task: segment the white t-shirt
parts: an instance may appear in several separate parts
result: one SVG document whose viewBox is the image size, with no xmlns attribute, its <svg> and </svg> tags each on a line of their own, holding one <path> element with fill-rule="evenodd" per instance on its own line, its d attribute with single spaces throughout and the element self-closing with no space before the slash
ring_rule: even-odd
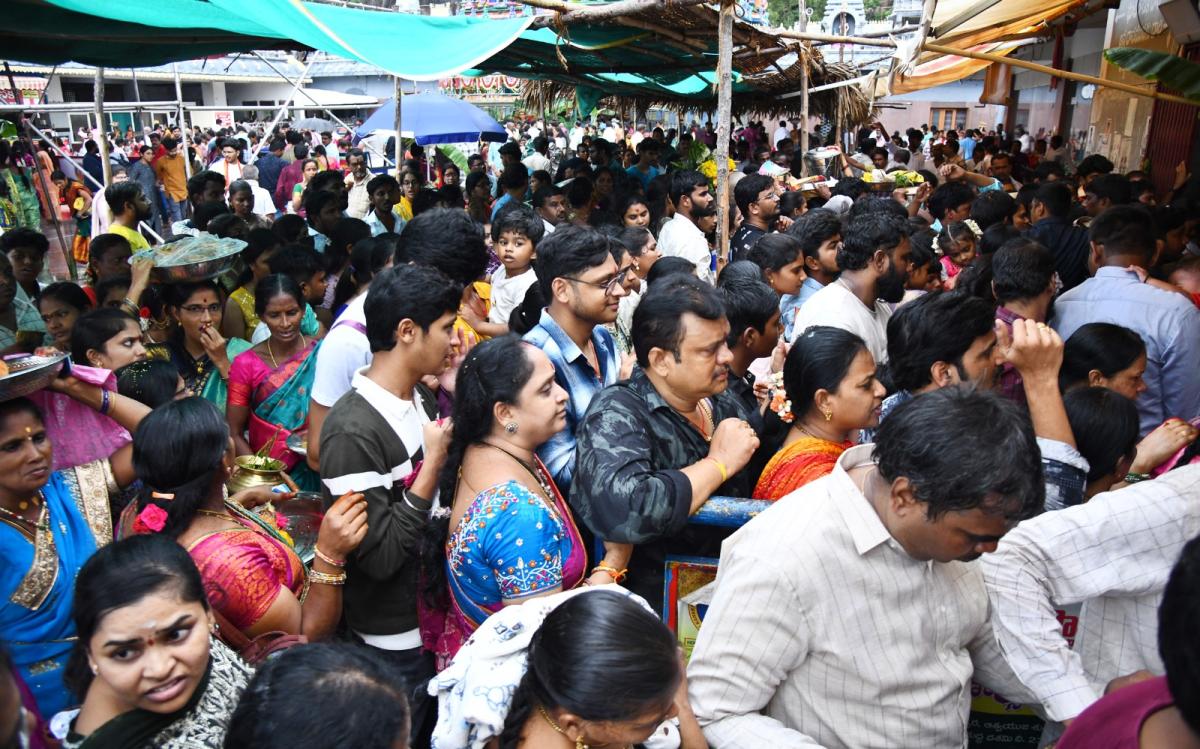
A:
<svg viewBox="0 0 1200 749">
<path fill-rule="evenodd" d="M 313 400 L 323 406 L 332 407 L 339 398 L 351 389 L 351 383 L 357 371 L 370 364 L 372 357 L 366 333 L 351 323 L 366 326 L 364 306 L 367 294 L 362 293 L 350 302 L 324 339 L 317 355 L 316 369 L 311 394 Z"/>
<path fill-rule="evenodd" d="M 694 263 L 698 277 L 711 283 L 715 283 L 715 278 L 711 268 L 711 253 L 705 236 L 692 221 L 680 213 L 676 213 L 674 217 L 663 225 L 658 241 L 658 249 L 662 256 L 673 256 L 682 257 Z"/>
<path fill-rule="evenodd" d="M 545 156 L 537 152 L 535 152 L 527 157 L 522 162 L 531 173 L 540 170 L 549 171 L 552 167 L 551 161 Z"/>
<path fill-rule="evenodd" d="M 785 127 L 781 126 L 776 128 L 773 134 L 773 142 L 769 144 L 773 151 L 779 142 L 786 139 L 789 139 L 790 135 L 790 131 Z"/>
<path fill-rule="evenodd" d="M 524 272 L 514 277 L 508 277 L 505 266 L 501 265 L 492 275 L 491 282 L 491 309 L 488 316 L 489 322 L 507 325 L 513 310 L 522 303 L 528 290 L 537 280 L 536 275 L 531 267 Z"/>
<path fill-rule="evenodd" d="M 855 334 L 862 338 L 878 365 L 887 362 L 887 344 L 886 327 L 892 311 L 885 302 L 876 299 L 873 309 L 867 307 L 839 280 L 829 284 L 810 297 L 798 311 L 793 330 L 794 338 L 813 326 L 828 326 L 842 329 Z"/>
</svg>

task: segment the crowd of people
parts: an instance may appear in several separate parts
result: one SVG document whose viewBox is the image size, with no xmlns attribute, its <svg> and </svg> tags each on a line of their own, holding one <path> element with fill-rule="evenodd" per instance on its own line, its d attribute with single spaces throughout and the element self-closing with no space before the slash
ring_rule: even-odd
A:
<svg viewBox="0 0 1200 749">
<path fill-rule="evenodd" d="M 973 684 L 1040 712 L 1057 747 L 1200 747 L 1200 650 L 1188 630 L 1200 597 L 1200 247 L 1200 183 L 1182 170 L 1168 195 L 1063 141 L 995 131 L 863 128 L 853 149 L 831 145 L 828 126 L 811 133 L 821 150 L 800 154 L 798 122 L 748 123 L 735 132 L 729 252 L 717 245 L 710 127 L 663 131 L 612 120 L 594 125 L 524 122 L 494 153 L 485 146 L 463 165 L 413 144 L 396 171 L 372 174 L 365 151 L 326 132 L 190 131 L 193 155 L 170 128 L 112 142 L 131 162 L 95 191 L 14 146 L 0 153 L 11 219 L 0 239 L 0 346 L 5 354 L 63 352 L 72 366 L 42 393 L 0 401 L 0 738 L 2 747 L 472 747 L 965 747 Z M 709 606 L 689 660 L 662 619 L 665 563 L 678 556 L 720 559 Z M 152 273 L 157 233 L 166 241 L 205 233 L 244 243 L 235 271 L 215 279 L 158 283 Z M 64 204 L 77 219 L 82 283 L 47 278 L 43 218 Z M 738 530 L 690 522 L 713 496 L 760 500 L 765 508 Z M 307 550 L 276 510 L 302 492 L 319 493 L 324 512 Z M 287 484 L 244 488 L 231 481 L 250 456 L 277 460 Z M 1083 604 L 1073 646 L 1063 634 L 1058 608 Z M 47 168 L 58 194 L 31 192 L 28 170 Z M 920 186 L 894 191 L 887 175 L 920 172 Z M 104 180 L 92 140 L 78 168 Z M 832 178 L 801 190 L 793 178 L 815 169 Z"/>
</svg>

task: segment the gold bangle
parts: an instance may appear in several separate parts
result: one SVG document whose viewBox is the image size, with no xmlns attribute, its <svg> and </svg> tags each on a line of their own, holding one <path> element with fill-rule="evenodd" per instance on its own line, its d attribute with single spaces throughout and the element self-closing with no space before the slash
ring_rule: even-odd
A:
<svg viewBox="0 0 1200 749">
<path fill-rule="evenodd" d="M 721 483 L 724 484 L 728 479 L 728 469 L 723 463 L 710 456 L 706 456 L 704 460 L 713 462 L 711 463 L 716 466 L 720 473 L 721 477 Z"/>
<path fill-rule="evenodd" d="M 346 561 L 345 559 L 339 561 L 332 558 L 323 553 L 318 546 L 314 548 L 315 557 L 320 560 L 332 566 L 339 568 L 344 568 Z"/>
<path fill-rule="evenodd" d="M 341 586 L 345 584 L 347 577 L 345 571 L 335 575 L 320 572 L 315 570 L 309 570 L 308 577 L 309 582 L 316 584 L 322 584 L 334 586 Z"/>
<path fill-rule="evenodd" d="M 618 570 L 610 566 L 601 564 L 593 568 L 592 573 L 593 575 L 597 572 L 604 572 L 610 575 L 616 583 L 620 583 L 625 579 L 628 573 L 627 569 Z"/>
</svg>

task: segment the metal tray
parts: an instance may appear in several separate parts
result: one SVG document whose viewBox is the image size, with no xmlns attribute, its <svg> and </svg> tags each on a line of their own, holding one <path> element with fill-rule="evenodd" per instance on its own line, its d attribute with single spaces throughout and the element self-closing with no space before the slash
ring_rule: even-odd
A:
<svg viewBox="0 0 1200 749">
<path fill-rule="evenodd" d="M 10 373 L 0 378 L 0 401 L 5 401 L 29 395 L 45 388 L 58 376 L 68 358 L 66 354 L 58 354 L 54 356 L 22 355 L 5 360 Z"/>
</svg>

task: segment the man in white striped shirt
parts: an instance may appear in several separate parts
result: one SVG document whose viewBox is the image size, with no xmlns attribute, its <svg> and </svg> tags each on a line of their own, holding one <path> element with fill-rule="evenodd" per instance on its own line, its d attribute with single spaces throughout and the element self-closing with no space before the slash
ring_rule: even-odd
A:
<svg viewBox="0 0 1200 749">
<path fill-rule="evenodd" d="M 988 601 L 977 557 L 992 550 L 1016 521 L 1042 510 L 1042 469 L 1032 425 L 1017 406 L 994 395 L 956 386 L 919 396 L 895 409 L 879 430 L 876 444 L 847 449 L 832 473 L 797 490 L 746 525 L 723 544 L 715 596 L 699 634 L 688 673 L 691 702 L 709 743 L 718 749 L 895 747 L 931 749 L 960 749 L 966 745 L 972 678 L 1017 702 L 1027 697 L 1002 660 L 988 621 Z"/>
<path fill-rule="evenodd" d="M 1143 669 L 1160 675 L 1163 671 L 1157 643 L 1159 605 L 1168 577 L 1185 544 L 1200 533 L 1200 464 L 1174 470 L 1158 478 L 1099 495 L 1082 505 L 1047 513 L 1021 523 L 982 564 L 993 611 L 992 622 L 996 636 L 1013 671 L 1036 696 L 1051 720 L 1069 721 L 1101 697 L 1110 681 Z M 1055 608 L 1083 602 L 1078 635 L 1073 649 L 1065 641 Z"/>
</svg>

